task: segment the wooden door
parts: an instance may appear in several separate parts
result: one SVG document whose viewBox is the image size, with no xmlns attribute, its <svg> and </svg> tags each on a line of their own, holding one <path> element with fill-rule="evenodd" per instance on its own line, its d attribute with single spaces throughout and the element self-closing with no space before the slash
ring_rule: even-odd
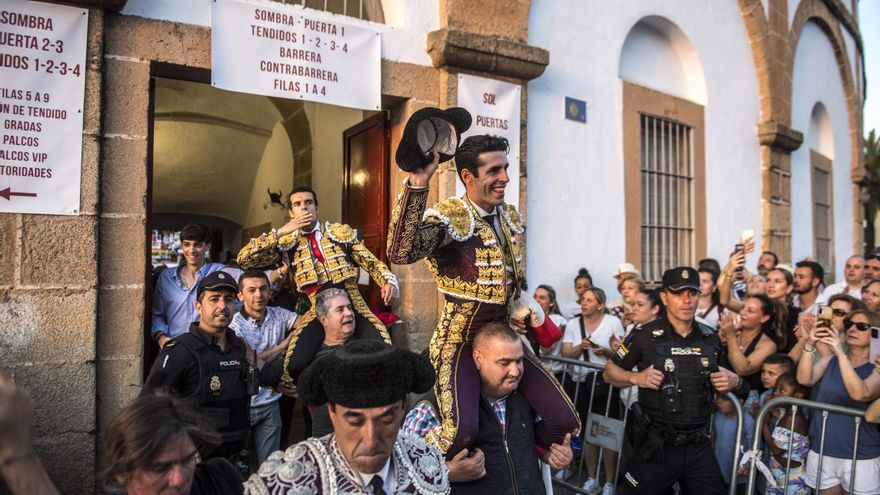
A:
<svg viewBox="0 0 880 495">
<path fill-rule="evenodd" d="M 389 158 L 390 136 L 385 113 L 380 112 L 343 132 L 344 150 L 342 208 L 342 221 L 357 229 L 364 245 L 378 258 L 387 264 L 385 244 L 389 220 L 388 192 L 389 188 Z M 381 301 L 380 288 L 371 282 L 369 286 L 361 286 L 361 291 L 368 303 L 375 308 L 385 308 Z"/>
</svg>

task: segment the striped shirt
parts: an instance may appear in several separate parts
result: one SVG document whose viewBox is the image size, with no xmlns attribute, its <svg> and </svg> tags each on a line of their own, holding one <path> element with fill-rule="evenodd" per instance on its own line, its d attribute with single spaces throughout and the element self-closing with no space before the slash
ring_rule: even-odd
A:
<svg viewBox="0 0 880 495">
<path fill-rule="evenodd" d="M 288 310 L 278 307 L 268 306 L 266 310 L 266 316 L 260 321 L 247 315 L 244 309 L 234 315 L 229 327 L 256 352 L 262 352 L 281 343 L 286 337 L 289 329 L 291 329 L 298 315 Z M 280 394 L 273 394 L 269 389 L 261 387 L 258 393 L 251 398 L 251 406 L 258 406 L 267 404 L 280 399 Z"/>
</svg>

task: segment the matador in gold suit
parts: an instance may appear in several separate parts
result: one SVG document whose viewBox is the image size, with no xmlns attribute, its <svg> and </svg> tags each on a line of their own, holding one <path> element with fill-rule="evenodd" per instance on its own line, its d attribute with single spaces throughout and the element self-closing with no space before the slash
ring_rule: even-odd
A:
<svg viewBox="0 0 880 495">
<path fill-rule="evenodd" d="M 478 431 L 478 412 L 480 397 L 480 379 L 472 358 L 472 341 L 478 329 L 492 321 L 509 321 L 509 303 L 520 295 L 524 274 L 519 236 L 525 231 L 517 209 L 501 200 L 493 211 L 486 211 L 470 199 L 470 191 L 460 198 L 449 198 L 427 208 L 429 188 L 410 186 L 411 177 L 406 182 L 392 214 L 388 243 L 389 260 L 395 263 L 408 264 L 424 259 L 445 299 L 442 312 L 429 346 L 429 357 L 437 373 L 436 394 L 440 424 L 426 435 L 427 442 L 436 446 L 450 458 L 471 443 Z M 535 355 L 527 350 L 518 390 L 526 397 L 542 421 L 536 425 L 536 444 L 545 449 L 554 443 L 562 445 L 565 434 L 580 430 L 579 419 L 570 401 L 553 376 L 543 368 Z M 504 174 L 497 188 L 506 186 L 506 158 L 503 158 Z M 489 141 L 504 151 L 507 141 Z M 462 149 L 470 147 L 469 139 L 462 144 Z"/>
<path fill-rule="evenodd" d="M 298 375 L 313 359 L 324 339 L 324 330 L 315 316 L 315 299 L 318 292 L 323 289 L 333 287 L 344 289 L 350 298 L 355 314 L 355 332 L 359 339 L 380 339 L 391 345 L 391 338 L 386 328 L 372 312 L 358 290 L 359 267 L 364 269 L 379 286 L 397 291 L 398 284 L 396 276 L 364 246 L 357 236 L 356 230 L 346 224 L 326 222 L 322 223 L 313 218 L 310 226 L 287 233 L 271 232 L 250 240 L 239 252 L 237 260 L 242 269 L 251 269 L 273 266 L 283 261 L 289 264 L 289 274 L 292 278 L 298 291 L 308 296 L 312 306 L 293 330 L 283 364 L 282 381 L 287 387 L 294 382 Z M 316 217 L 316 197 L 311 189 L 302 187 L 292 191 L 290 198 L 306 197 L 310 194 L 315 200 L 311 210 L 311 216 Z M 289 208 L 293 219 L 295 206 Z M 294 224 L 295 218 L 288 225 Z"/>
</svg>

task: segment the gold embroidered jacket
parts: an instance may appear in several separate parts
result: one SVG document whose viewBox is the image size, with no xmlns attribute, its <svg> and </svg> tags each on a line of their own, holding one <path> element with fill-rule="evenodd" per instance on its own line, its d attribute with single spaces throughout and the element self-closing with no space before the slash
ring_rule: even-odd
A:
<svg viewBox="0 0 880 495">
<path fill-rule="evenodd" d="M 308 238 L 298 231 L 277 238 L 274 231 L 253 239 L 243 247 L 238 255 L 237 260 L 242 269 L 260 268 L 276 264 L 281 261 L 283 252 L 287 252 L 290 258 L 290 272 L 299 291 L 303 292 L 307 288 L 316 284 L 339 284 L 358 277 L 358 267 L 362 267 L 380 287 L 388 283 L 398 287 L 397 277 L 369 251 L 357 237 L 357 231 L 347 224 L 325 222 L 321 227 L 320 247 L 324 257 L 324 263 L 319 262 L 311 252 Z"/>
<path fill-rule="evenodd" d="M 467 198 L 449 198 L 427 209 L 428 189 L 413 189 L 407 185 L 399 198 L 392 215 L 388 241 L 388 259 L 394 263 L 409 264 L 424 258 L 441 292 L 458 298 L 496 304 L 506 304 L 512 288 L 521 286 L 523 276 L 521 245 L 517 237 L 524 229 L 519 214 L 513 206 L 504 203 L 500 209 L 500 223 L 505 245 L 499 245 L 492 227 L 481 218 L 475 208 Z M 452 241 L 444 244 L 447 235 Z"/>
</svg>

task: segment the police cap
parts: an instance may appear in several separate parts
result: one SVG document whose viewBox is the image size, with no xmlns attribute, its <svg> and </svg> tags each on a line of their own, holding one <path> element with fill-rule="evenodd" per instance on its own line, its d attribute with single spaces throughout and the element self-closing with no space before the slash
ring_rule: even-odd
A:
<svg viewBox="0 0 880 495">
<path fill-rule="evenodd" d="M 233 293 L 238 292 L 238 286 L 233 277 L 227 273 L 220 271 L 215 271 L 204 277 L 199 283 L 197 289 L 197 298 L 200 297 L 205 290 L 215 290 L 223 288 L 227 288 L 233 291 Z"/>
<path fill-rule="evenodd" d="M 690 267 L 683 266 L 670 269 L 664 272 L 662 279 L 662 289 L 677 292 L 687 289 L 691 289 L 696 291 L 700 291 L 699 282 L 699 276 L 697 271 Z"/>
</svg>

